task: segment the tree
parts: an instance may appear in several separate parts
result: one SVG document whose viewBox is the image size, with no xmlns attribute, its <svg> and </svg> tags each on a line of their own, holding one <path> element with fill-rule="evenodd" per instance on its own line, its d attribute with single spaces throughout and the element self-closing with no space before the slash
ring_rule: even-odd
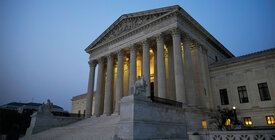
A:
<svg viewBox="0 0 275 140">
<path fill-rule="evenodd" d="M 222 110 L 220 106 L 217 106 L 218 109 L 211 114 L 210 117 L 213 121 L 210 122 L 211 125 L 215 125 L 213 126 L 215 127 L 219 130 L 224 130 L 222 131 L 230 130 L 232 129 L 231 125 L 226 125 L 226 122 L 229 118 L 231 123 L 232 121 L 235 124 L 242 124 L 237 120 L 236 120 L 234 116 L 234 111 L 232 109 L 224 108 Z"/>
</svg>

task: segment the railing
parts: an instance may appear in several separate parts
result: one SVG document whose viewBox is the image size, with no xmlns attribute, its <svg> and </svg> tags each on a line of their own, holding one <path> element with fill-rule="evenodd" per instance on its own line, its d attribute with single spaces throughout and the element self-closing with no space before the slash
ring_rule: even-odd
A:
<svg viewBox="0 0 275 140">
<path fill-rule="evenodd" d="M 182 107 L 182 103 L 180 102 L 179 102 L 172 100 L 162 98 L 153 96 L 149 96 L 148 98 L 150 98 L 153 102 L 162 104 L 169 105 L 181 108 Z"/>
<path fill-rule="evenodd" d="M 189 138 L 189 140 L 275 140 L 275 130 L 242 130 L 238 131 L 211 131 L 193 132 L 188 132 Z"/>
</svg>

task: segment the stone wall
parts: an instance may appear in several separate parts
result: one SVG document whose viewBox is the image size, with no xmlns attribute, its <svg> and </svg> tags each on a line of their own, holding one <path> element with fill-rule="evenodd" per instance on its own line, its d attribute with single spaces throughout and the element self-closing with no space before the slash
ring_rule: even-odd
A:
<svg viewBox="0 0 275 140">
<path fill-rule="evenodd" d="M 224 62 L 227 64 L 221 64 L 214 66 L 210 67 L 210 75 L 212 87 L 214 106 L 220 106 L 223 108 L 227 108 L 231 109 L 233 106 L 237 106 L 237 111 L 238 119 L 243 121 L 243 117 L 251 117 L 253 126 L 263 126 L 268 125 L 265 116 L 271 115 L 275 116 L 275 53 L 274 49 L 266 52 L 261 52 L 250 55 L 235 58 L 231 60 Z M 271 100 L 261 101 L 258 87 L 258 83 L 263 83 L 266 82 L 268 86 L 268 89 L 270 94 Z M 240 103 L 238 91 L 237 86 L 245 86 L 247 91 L 248 99 L 248 103 Z M 229 105 L 221 105 L 220 93 L 219 90 L 221 89 L 227 89 L 227 92 L 229 101 Z"/>
<path fill-rule="evenodd" d="M 76 96 L 71 99 L 72 103 L 71 109 L 71 113 L 73 113 L 78 114 L 80 110 L 80 114 L 84 114 L 84 110 L 86 110 L 86 100 L 87 94 L 82 94 L 77 96 Z"/>
</svg>

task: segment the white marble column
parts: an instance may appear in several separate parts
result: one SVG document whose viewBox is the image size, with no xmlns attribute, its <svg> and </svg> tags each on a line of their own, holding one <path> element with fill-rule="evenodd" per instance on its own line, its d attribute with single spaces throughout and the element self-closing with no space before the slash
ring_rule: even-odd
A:
<svg viewBox="0 0 275 140">
<path fill-rule="evenodd" d="M 200 69 L 200 84 L 202 89 L 202 93 L 205 94 L 205 99 L 204 97 L 200 97 L 196 96 L 199 98 L 201 98 L 201 101 L 204 106 L 205 104 L 205 107 L 210 108 L 210 105 L 213 104 L 209 102 L 210 100 L 208 99 L 210 95 L 209 94 L 210 92 L 208 91 L 209 87 L 208 89 L 208 84 L 206 72 L 208 70 L 208 66 L 206 69 L 207 61 L 207 56 L 204 59 L 204 55 L 207 55 L 206 52 L 206 51 L 205 47 L 198 43 L 194 44 L 196 45 L 195 49 L 197 49 L 198 58 Z M 205 63 L 206 61 L 206 65 Z"/>
<path fill-rule="evenodd" d="M 123 66 L 124 62 L 124 52 L 125 51 L 121 50 L 120 51 L 119 50 L 117 54 L 118 56 L 118 61 L 117 72 L 116 87 L 116 91 L 115 95 L 116 93 L 115 108 L 115 113 L 118 114 L 120 113 L 120 99 L 122 98 L 123 90 L 123 78 L 124 64 Z"/>
<path fill-rule="evenodd" d="M 111 54 L 109 54 L 107 58 L 107 78 L 105 86 L 104 107 L 104 114 L 108 116 L 111 114 L 112 108 L 112 99 L 113 91 L 112 89 L 113 85 L 112 81 L 113 83 L 113 70 L 114 66 L 113 55 Z"/>
<path fill-rule="evenodd" d="M 89 62 L 90 70 L 89 76 L 88 87 L 87 99 L 86 108 L 85 118 L 87 118 L 91 116 L 93 101 L 93 96 L 94 84 L 95 68 L 96 64 L 94 60 L 90 60 Z"/>
<path fill-rule="evenodd" d="M 142 43 L 143 52 L 142 57 L 143 55 L 142 66 L 142 76 L 146 82 L 147 86 L 148 85 L 146 89 L 146 95 L 147 97 L 150 96 L 151 91 L 150 82 L 150 56 L 149 51 L 150 45 L 149 47 L 149 42 L 148 40 L 144 40 Z"/>
<path fill-rule="evenodd" d="M 203 72 L 203 63 L 201 46 L 195 41 L 193 41 L 193 45 L 191 49 L 192 59 L 192 61 L 194 73 L 195 89 L 197 94 L 198 92 L 197 99 L 197 106 L 202 106 L 206 107 L 207 106 L 206 104 L 208 103 L 205 89 L 204 82 L 204 76 L 205 76 Z"/>
<path fill-rule="evenodd" d="M 97 84 L 96 88 L 95 101 L 95 110 L 94 114 L 97 118 L 98 117 L 102 114 L 99 113 L 101 113 L 100 109 L 101 111 L 101 106 L 103 105 L 101 101 L 103 101 L 100 99 L 102 99 L 104 79 L 103 80 L 104 76 L 104 58 L 100 58 L 98 61 L 98 71 Z"/>
<path fill-rule="evenodd" d="M 204 63 L 203 62 L 204 66 L 205 73 L 206 83 L 207 81 L 206 85 L 207 85 L 206 89 L 209 100 L 208 103 L 209 101 L 209 107 L 210 109 L 214 109 L 214 105 L 212 91 L 211 85 L 209 69 L 208 64 L 208 50 L 206 46 L 202 46 L 202 50 L 203 54 L 202 52 Z"/>
<path fill-rule="evenodd" d="M 136 63 L 136 58 L 137 56 L 136 51 L 136 47 L 133 43 L 130 47 L 130 66 L 129 81 L 129 88 L 128 92 L 129 90 L 129 95 L 132 94 L 131 91 L 131 87 L 136 81 L 137 70 L 135 69 L 137 69 L 136 66 L 137 66 Z"/>
<path fill-rule="evenodd" d="M 155 47 L 153 47 L 154 59 L 154 96 L 158 97 L 158 85 L 157 70 L 157 48 Z"/>
<path fill-rule="evenodd" d="M 173 46 L 172 42 L 169 42 L 168 46 L 167 44 L 168 54 L 168 75 L 169 87 L 170 99 L 172 100 L 176 100 L 175 84 L 175 80 L 174 65 L 173 47 Z"/>
<path fill-rule="evenodd" d="M 158 82 L 158 94 L 160 98 L 166 98 L 166 93 L 167 89 L 166 84 L 166 77 L 165 62 L 164 45 L 164 41 L 163 36 L 164 35 L 160 34 L 156 36 L 157 48 L 157 60 Z"/>
<path fill-rule="evenodd" d="M 185 86 L 184 81 L 184 75 L 182 55 L 181 43 L 181 39 L 180 30 L 175 28 L 175 29 L 172 30 L 173 47 L 174 57 L 174 64 L 175 80 L 176 98 L 176 100 L 183 103 L 184 104 L 186 104 Z"/>
<path fill-rule="evenodd" d="M 197 93 L 195 91 L 194 81 L 194 77 L 193 66 L 192 61 L 190 48 L 191 38 L 187 35 L 183 37 L 183 41 L 184 55 L 184 66 L 185 80 L 185 84 L 187 95 L 187 99 L 188 99 L 187 103 L 191 106 L 195 106 L 196 105 Z"/>
</svg>

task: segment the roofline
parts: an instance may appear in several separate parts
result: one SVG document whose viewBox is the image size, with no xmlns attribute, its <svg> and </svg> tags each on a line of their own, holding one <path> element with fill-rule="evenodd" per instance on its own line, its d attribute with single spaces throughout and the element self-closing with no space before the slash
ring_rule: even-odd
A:
<svg viewBox="0 0 275 140">
<path fill-rule="evenodd" d="M 222 66 L 236 63 L 257 58 L 263 57 L 271 55 L 274 55 L 275 53 L 275 47 L 273 48 L 272 48 L 256 52 L 240 56 L 232 58 L 226 59 L 223 61 L 218 62 L 214 63 L 213 63 L 209 66 L 210 70 L 212 68 L 222 67 Z"/>
<path fill-rule="evenodd" d="M 196 27 L 197 27 L 197 29 L 207 36 L 208 39 L 209 37 L 210 41 L 214 41 L 213 42 L 215 44 L 211 44 L 211 42 L 210 42 L 208 42 L 215 47 L 215 48 L 220 49 L 226 53 L 224 54 L 226 54 L 230 57 L 235 57 L 234 54 L 233 54 L 225 47 L 211 34 L 202 26 L 190 15 L 182 8 L 180 6 L 180 12 L 183 12 L 181 13 L 185 15 L 181 15 L 183 16 L 187 19 L 190 18 L 190 22 Z M 218 45 L 217 48 L 215 45 Z"/>
</svg>

